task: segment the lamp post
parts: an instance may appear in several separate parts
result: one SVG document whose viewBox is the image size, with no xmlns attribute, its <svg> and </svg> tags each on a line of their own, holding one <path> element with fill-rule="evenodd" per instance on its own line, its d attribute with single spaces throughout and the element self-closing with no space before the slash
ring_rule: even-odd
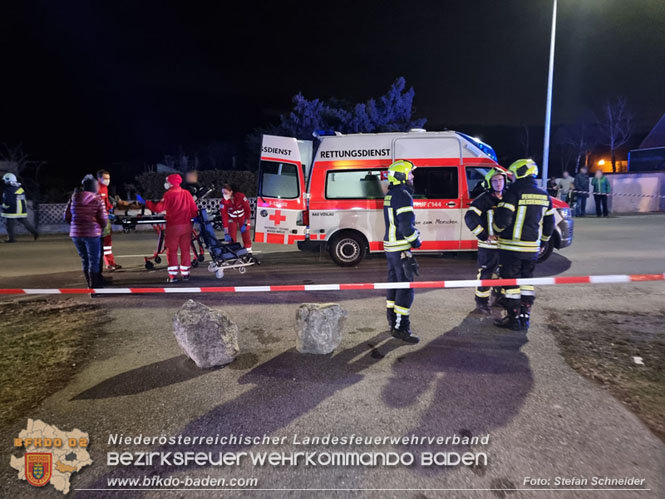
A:
<svg viewBox="0 0 665 499">
<path fill-rule="evenodd" d="M 556 21 L 557 9 L 557 0 L 553 0 L 553 11 L 551 33 L 548 82 L 546 108 L 544 140 L 542 170 L 542 182 L 543 186 L 547 186 L 549 156 L 550 140 L 551 118 L 552 89 L 553 85 L 554 58 L 555 48 Z"/>
</svg>

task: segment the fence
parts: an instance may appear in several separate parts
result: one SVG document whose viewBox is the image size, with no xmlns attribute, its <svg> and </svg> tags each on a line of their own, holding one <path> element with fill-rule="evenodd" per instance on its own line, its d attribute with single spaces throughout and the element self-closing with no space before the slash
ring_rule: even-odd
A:
<svg viewBox="0 0 665 499">
<path fill-rule="evenodd" d="M 28 202 L 29 214 L 29 218 L 34 225 L 38 225 L 41 232 L 48 233 L 65 233 L 69 231 L 69 226 L 65 224 L 63 219 L 66 203 L 44 203 L 39 205 L 38 212 L 34 211 L 32 203 Z M 207 198 L 196 202 L 201 208 L 205 208 L 209 213 L 213 213 L 218 210 L 221 199 L 217 198 Z M 256 198 L 248 198 L 251 206 L 252 214 L 256 214 Z M 27 234 L 27 232 L 20 223 L 17 227 L 17 234 Z M 6 234 L 6 229 L 4 224 L 0 224 L 0 233 Z M 35 218 L 37 212 L 38 214 L 38 224 Z M 149 225 L 142 228 L 150 229 Z"/>
</svg>

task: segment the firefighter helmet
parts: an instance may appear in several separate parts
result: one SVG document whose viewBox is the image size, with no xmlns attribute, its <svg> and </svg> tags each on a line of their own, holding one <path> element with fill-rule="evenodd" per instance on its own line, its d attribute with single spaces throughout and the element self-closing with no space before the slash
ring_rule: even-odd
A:
<svg viewBox="0 0 665 499">
<path fill-rule="evenodd" d="M 2 180 L 3 178 L 4 183 L 8 184 L 15 183 L 17 182 L 17 178 L 15 174 L 11 173 L 7 173 L 3 175 Z"/>
<path fill-rule="evenodd" d="M 492 178 L 499 175 L 504 177 L 504 182 L 507 183 L 508 179 L 508 175 L 506 171 L 502 169 L 498 168 L 491 168 L 485 176 L 483 182 L 483 187 L 487 190 L 493 190 L 491 183 Z"/>
<path fill-rule="evenodd" d="M 412 171 L 416 169 L 415 165 L 411 161 L 405 160 L 397 160 L 391 164 L 388 169 L 388 179 L 390 183 L 394 185 L 398 185 L 407 181 L 409 175 Z"/>
<path fill-rule="evenodd" d="M 511 164 L 508 170 L 513 174 L 515 179 L 519 179 L 524 178 L 528 176 L 538 176 L 538 167 L 536 163 L 531 159 L 519 159 Z"/>
</svg>

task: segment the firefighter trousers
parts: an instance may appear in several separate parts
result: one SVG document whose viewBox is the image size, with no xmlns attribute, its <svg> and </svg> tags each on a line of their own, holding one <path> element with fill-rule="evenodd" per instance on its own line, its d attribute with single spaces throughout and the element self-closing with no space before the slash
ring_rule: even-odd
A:
<svg viewBox="0 0 665 499">
<path fill-rule="evenodd" d="M 481 280 L 494 278 L 499 264 L 499 250 L 479 247 L 477 259 L 478 267 L 478 271 L 476 279 Z M 475 294 L 475 299 L 477 304 L 488 304 L 491 293 L 491 288 L 487 286 L 476 287 Z"/>
<path fill-rule="evenodd" d="M 167 250 L 168 272 L 170 277 L 176 277 L 179 271 L 183 277 L 188 277 L 190 272 L 191 264 L 191 254 L 190 249 L 192 234 L 192 223 L 173 225 L 167 223 L 165 231 L 165 243 Z M 180 250 L 180 266 L 178 260 L 178 250 Z"/>
<path fill-rule="evenodd" d="M 414 289 L 389 289 L 387 292 L 387 308 L 393 308 L 396 314 L 406 316 L 410 315 L 410 308 L 414 300 Z M 388 282 L 409 282 L 413 279 L 408 279 L 402 265 L 401 251 L 385 253 L 388 267 Z"/>
<path fill-rule="evenodd" d="M 538 253 L 528 252 L 519 252 L 499 249 L 499 274 L 502 279 L 529 278 L 533 277 L 533 273 L 535 268 Z M 535 300 L 535 293 L 534 286 L 530 285 L 526 285 L 516 286 L 504 286 L 502 290 L 503 298 L 508 301 L 509 308 L 519 305 L 520 302 L 525 305 L 531 306 Z"/>
</svg>

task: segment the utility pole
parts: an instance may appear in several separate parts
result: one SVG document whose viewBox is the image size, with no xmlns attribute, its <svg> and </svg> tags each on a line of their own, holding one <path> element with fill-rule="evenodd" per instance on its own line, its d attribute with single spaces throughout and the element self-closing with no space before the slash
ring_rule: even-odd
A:
<svg viewBox="0 0 665 499">
<path fill-rule="evenodd" d="M 555 48 L 556 25 L 557 5 L 557 0 L 553 0 L 553 12 L 551 32 L 548 82 L 546 108 L 545 126 L 542 171 L 542 184 L 545 188 L 547 184 L 548 174 L 550 141 L 551 117 L 552 89 L 553 85 L 554 58 Z"/>
</svg>

